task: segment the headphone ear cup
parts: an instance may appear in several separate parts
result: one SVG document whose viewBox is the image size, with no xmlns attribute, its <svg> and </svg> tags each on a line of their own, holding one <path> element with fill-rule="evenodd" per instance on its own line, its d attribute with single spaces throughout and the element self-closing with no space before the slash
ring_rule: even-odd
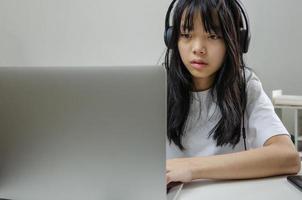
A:
<svg viewBox="0 0 302 200">
<path fill-rule="evenodd" d="M 248 35 L 248 33 L 246 29 L 241 28 L 240 31 L 240 44 L 242 53 L 247 53 L 248 51 L 250 39 Z"/>
<path fill-rule="evenodd" d="M 171 45 L 172 38 L 173 26 L 171 26 L 167 28 L 164 34 L 164 41 L 167 47 L 167 48 L 171 49 L 172 47 L 172 43 Z"/>
</svg>

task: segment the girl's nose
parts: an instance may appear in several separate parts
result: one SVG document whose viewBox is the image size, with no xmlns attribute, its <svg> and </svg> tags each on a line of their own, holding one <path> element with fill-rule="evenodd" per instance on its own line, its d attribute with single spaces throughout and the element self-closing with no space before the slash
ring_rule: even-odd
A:
<svg viewBox="0 0 302 200">
<path fill-rule="evenodd" d="M 195 54 L 199 54 L 203 55 L 201 54 L 206 54 L 206 48 L 204 40 L 200 38 L 201 39 L 196 39 L 193 43 L 193 53 Z"/>
</svg>

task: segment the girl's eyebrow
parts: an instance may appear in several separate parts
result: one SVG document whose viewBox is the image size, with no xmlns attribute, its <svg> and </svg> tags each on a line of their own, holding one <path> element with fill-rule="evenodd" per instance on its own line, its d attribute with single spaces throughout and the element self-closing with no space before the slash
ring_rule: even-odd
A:
<svg viewBox="0 0 302 200">
<path fill-rule="evenodd" d="M 219 25 L 215 25 L 214 23 L 213 27 L 211 27 L 210 31 L 209 29 L 210 33 L 212 31 L 216 32 L 220 34 L 222 33 L 221 27 Z"/>
<path fill-rule="evenodd" d="M 180 28 L 182 29 L 180 30 L 188 30 L 188 26 L 187 28 L 184 24 L 181 24 Z"/>
<path fill-rule="evenodd" d="M 220 30 L 221 29 L 219 25 L 213 25 L 213 29 L 216 30 Z"/>
<path fill-rule="evenodd" d="M 218 34 L 222 34 L 221 27 L 218 25 L 214 25 L 214 27 L 211 27 L 213 28 L 208 31 L 210 32 L 214 32 Z M 181 28 L 181 32 L 182 31 L 188 30 L 188 27 L 184 27 L 186 26 L 182 23 L 180 27 Z"/>
</svg>

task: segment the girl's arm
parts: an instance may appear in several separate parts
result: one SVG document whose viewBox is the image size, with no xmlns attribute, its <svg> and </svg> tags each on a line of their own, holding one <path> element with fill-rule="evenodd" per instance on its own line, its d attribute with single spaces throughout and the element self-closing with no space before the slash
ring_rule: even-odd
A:
<svg viewBox="0 0 302 200">
<path fill-rule="evenodd" d="M 263 147 L 241 152 L 228 154 L 202 157 L 180 158 L 167 160 L 166 165 L 166 177 L 167 183 L 180 181 L 181 182 L 189 182 L 196 179 L 245 179 L 265 177 L 286 174 L 294 174 L 299 172 L 301 164 L 298 152 L 295 149 L 290 139 L 287 135 L 278 135 L 272 137 L 266 141 Z"/>
</svg>

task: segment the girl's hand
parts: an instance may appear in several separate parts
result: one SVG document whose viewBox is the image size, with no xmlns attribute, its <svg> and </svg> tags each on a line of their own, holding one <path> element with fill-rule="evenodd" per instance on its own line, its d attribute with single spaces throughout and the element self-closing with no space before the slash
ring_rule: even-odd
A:
<svg viewBox="0 0 302 200">
<path fill-rule="evenodd" d="M 166 183 L 167 185 L 172 182 L 183 182 L 183 183 L 192 181 L 192 166 L 190 165 L 189 158 L 176 158 L 178 159 L 174 159 L 168 160 L 166 162 Z"/>
</svg>

